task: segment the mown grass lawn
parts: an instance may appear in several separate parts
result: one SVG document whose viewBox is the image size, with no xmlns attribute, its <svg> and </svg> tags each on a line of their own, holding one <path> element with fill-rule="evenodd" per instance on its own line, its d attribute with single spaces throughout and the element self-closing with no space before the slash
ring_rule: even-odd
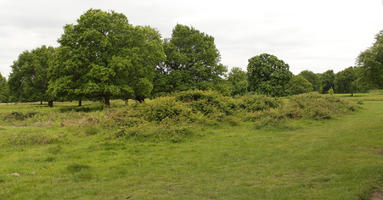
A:
<svg viewBox="0 0 383 200">
<path fill-rule="evenodd" d="M 368 199 L 373 190 L 381 185 L 383 178 L 383 101 L 365 101 L 362 110 L 339 118 L 325 121 L 301 120 L 290 121 L 282 128 L 274 128 L 256 129 L 252 123 L 241 123 L 235 126 L 224 124 L 201 125 L 197 130 L 199 134 L 179 143 L 117 140 L 109 138 L 107 133 L 114 130 L 95 129 L 89 131 L 89 127 L 78 127 L 54 125 L 45 126 L 9 125 L 2 123 L 0 130 L 0 199 L 159 199 L 345 199 L 349 200 Z M 44 142 L 44 135 L 54 135 L 57 142 Z M 32 135 L 36 137 L 17 138 L 18 134 L 23 136 Z M 39 144 L 28 141 L 38 138 Z"/>
</svg>

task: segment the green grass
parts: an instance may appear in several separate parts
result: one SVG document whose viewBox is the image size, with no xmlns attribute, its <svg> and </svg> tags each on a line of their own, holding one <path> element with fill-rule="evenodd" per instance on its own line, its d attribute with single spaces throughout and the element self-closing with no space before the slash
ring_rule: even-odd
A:
<svg viewBox="0 0 383 200">
<path fill-rule="evenodd" d="M 58 123 L 44 124 L 45 118 L 37 116 L 38 123 L 27 119 L 15 122 L 4 119 L 0 124 L 0 199 L 164 199 L 345 199 L 349 200 L 368 199 L 370 194 L 383 182 L 383 101 L 379 101 L 383 96 L 378 92 L 357 97 L 365 102 L 360 111 L 329 120 L 319 121 L 305 119 L 288 121 L 281 127 L 271 127 L 256 129 L 254 123 L 248 122 L 199 124 L 193 127 L 195 134 L 187 139 L 177 143 L 169 141 L 137 141 L 110 137 L 116 128 L 106 128 L 80 123 L 76 125 Z M 57 107 L 50 109 L 45 106 L 24 104 L 0 106 L 1 118 L 12 112 L 47 112 L 51 118 L 64 117 L 78 119 L 89 116 L 80 110 L 76 111 L 72 103 L 57 103 Z M 104 111 L 92 108 L 89 115 L 103 115 Z M 85 107 L 98 108 L 99 104 L 86 102 Z M 115 106 L 122 106 L 123 102 L 115 102 Z M 9 175 L 16 172 L 21 175 L 17 177 Z M 379 99 L 370 101 L 373 97 Z"/>
</svg>

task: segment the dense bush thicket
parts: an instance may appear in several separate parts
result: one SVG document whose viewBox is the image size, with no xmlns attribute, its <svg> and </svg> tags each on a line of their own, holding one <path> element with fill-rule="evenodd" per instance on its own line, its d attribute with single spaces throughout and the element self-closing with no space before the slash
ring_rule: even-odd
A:
<svg viewBox="0 0 383 200">
<path fill-rule="evenodd" d="M 156 98 L 144 104 L 133 104 L 124 108 L 123 114 L 116 118 L 112 117 L 113 120 L 121 120 L 121 116 L 126 125 L 121 126 L 115 136 L 140 139 L 145 138 L 169 138 L 173 141 L 178 141 L 182 140 L 183 136 L 192 135 L 194 121 L 200 124 L 213 123 L 221 121 L 226 122 L 231 125 L 237 125 L 241 122 L 246 121 L 251 121 L 255 123 L 255 127 L 259 128 L 271 125 L 281 124 L 288 119 L 297 119 L 304 118 L 316 120 L 330 119 L 336 116 L 349 112 L 357 110 L 358 106 L 352 103 L 343 101 L 333 96 L 325 96 L 313 93 L 292 96 L 286 99 L 269 97 L 262 95 L 247 95 L 235 97 L 224 96 L 217 92 L 211 91 L 192 90 L 177 93 L 172 96 Z"/>
<path fill-rule="evenodd" d="M 22 112 L 0 113 L 0 119 L 5 123 L 12 123 L 16 126 L 31 123 L 37 126 L 50 126 L 54 125 L 65 126 L 77 126 L 86 127 L 84 135 L 95 135 L 101 130 L 112 130 L 112 138 L 127 138 L 161 140 L 180 141 L 196 133 L 195 129 L 201 125 L 237 125 L 244 121 L 253 122 L 256 128 L 281 124 L 288 119 L 297 119 L 304 118 L 316 120 L 329 119 L 348 112 L 357 110 L 358 106 L 352 103 L 343 101 L 333 96 L 311 93 L 281 98 L 268 97 L 263 95 L 249 94 L 234 97 L 225 96 L 215 91 L 192 90 L 175 93 L 170 96 L 160 97 L 141 103 L 133 101 L 126 105 L 114 106 L 104 110 L 96 104 L 92 107 L 80 107 L 70 110 L 66 109 L 46 112 Z M 44 138 L 37 138 L 38 140 L 42 139 L 42 143 L 51 141 Z M 15 137 L 14 143 L 24 143 Z M 104 127 L 99 129 L 96 127 Z"/>
</svg>

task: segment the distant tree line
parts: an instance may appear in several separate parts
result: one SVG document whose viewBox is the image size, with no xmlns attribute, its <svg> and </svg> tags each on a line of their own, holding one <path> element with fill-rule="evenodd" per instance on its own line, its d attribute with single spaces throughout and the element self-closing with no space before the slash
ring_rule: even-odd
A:
<svg viewBox="0 0 383 200">
<path fill-rule="evenodd" d="M 113 11 L 107 12 L 95 9 L 90 9 L 78 18 L 76 24 L 67 24 L 64 28 L 64 32 L 58 40 L 59 46 L 55 48 L 43 46 L 30 51 L 24 51 L 12 65 L 12 71 L 8 80 L 0 75 L 0 102 L 48 102 L 48 106 L 53 106 L 53 101 L 76 100 L 81 107 L 82 100 L 99 100 L 109 107 L 111 99 L 133 99 L 141 102 L 148 98 L 164 95 L 175 92 L 193 89 L 218 91 L 225 95 L 242 95 L 249 92 L 273 96 L 283 96 L 310 92 L 315 91 L 322 93 L 326 93 L 330 90 L 340 93 L 364 92 L 372 88 L 383 88 L 383 31 L 377 34 L 375 44 L 360 54 L 356 67 L 350 67 L 335 74 L 332 69 L 320 74 L 306 70 L 297 75 L 290 72 L 289 65 L 282 60 L 273 55 L 264 53 L 248 59 L 247 72 L 238 67 L 233 68 L 227 74 L 227 67 L 220 62 L 220 54 L 215 44 L 213 37 L 192 27 L 178 24 L 173 30 L 170 38 L 162 39 L 158 31 L 148 26 L 135 26 L 129 23 L 125 15 Z"/>
</svg>

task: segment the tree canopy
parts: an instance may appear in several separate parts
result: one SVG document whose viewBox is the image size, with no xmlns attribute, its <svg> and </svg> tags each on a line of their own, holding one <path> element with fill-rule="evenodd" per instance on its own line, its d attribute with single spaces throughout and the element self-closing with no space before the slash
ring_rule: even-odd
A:
<svg viewBox="0 0 383 200">
<path fill-rule="evenodd" d="M 360 54 L 358 58 L 358 63 L 362 68 L 363 69 L 362 74 L 365 78 L 365 80 L 369 82 L 372 87 L 379 88 L 383 88 L 383 30 L 376 35 L 374 44 L 369 48 Z"/>
<path fill-rule="evenodd" d="M 294 76 L 292 77 L 287 85 L 287 90 L 288 94 L 293 95 L 305 93 L 312 92 L 313 90 L 312 84 L 306 79 L 301 75 L 297 75 L 299 76 Z"/>
<path fill-rule="evenodd" d="M 302 76 L 311 83 L 314 91 L 320 91 L 321 83 L 319 75 L 313 72 L 308 70 L 303 70 L 305 71 L 300 72 L 300 74 L 298 74 Z"/>
<path fill-rule="evenodd" d="M 42 46 L 31 51 L 24 51 L 13 64 L 11 67 L 12 71 L 9 77 L 9 82 L 8 80 L 9 87 L 12 92 L 13 101 L 50 101 L 52 100 L 51 96 L 47 93 L 49 79 L 48 78 L 48 71 L 53 62 L 55 53 L 55 49 L 51 47 Z"/>
<path fill-rule="evenodd" d="M 349 67 L 337 73 L 335 77 L 335 92 L 340 93 L 351 93 L 352 96 L 357 89 L 357 81 L 358 77 L 357 73 L 356 68 L 352 67 Z"/>
<path fill-rule="evenodd" d="M 282 96 L 287 95 L 286 86 L 293 74 L 289 70 L 289 65 L 282 60 L 278 59 L 276 56 L 268 54 L 261 54 L 261 55 L 250 58 L 247 69 L 248 75 L 249 89 L 258 93 L 263 94 L 274 96 Z"/>
<path fill-rule="evenodd" d="M 171 38 L 164 40 L 163 44 L 166 57 L 166 61 L 159 66 L 157 70 L 159 74 L 156 78 L 155 90 L 157 93 L 162 92 L 169 92 L 186 90 L 191 89 L 213 89 L 216 82 L 220 80 L 222 75 L 227 71 L 226 67 L 220 63 L 220 54 L 214 42 L 214 38 L 192 27 L 177 24 L 173 30 Z"/>
<path fill-rule="evenodd" d="M 9 91 L 8 84 L 6 78 L 1 75 L 1 72 L 0 74 L 0 102 L 3 103 L 7 103 L 9 100 Z"/>
<path fill-rule="evenodd" d="M 246 93 L 248 88 L 247 73 L 240 68 L 236 67 L 232 68 L 228 76 L 228 80 L 230 84 L 231 95 L 242 95 Z"/>
<path fill-rule="evenodd" d="M 326 93 L 332 88 L 334 88 L 335 82 L 335 75 L 333 71 L 334 70 L 327 70 L 327 71 L 320 75 L 321 83 L 321 93 Z"/>
<path fill-rule="evenodd" d="M 106 105 L 109 105 L 109 101 L 111 97 L 118 97 L 126 99 L 131 98 L 142 101 L 149 95 L 153 87 L 152 80 L 154 76 L 154 70 L 157 65 L 165 59 L 160 34 L 155 30 L 149 27 L 134 26 L 128 23 L 128 20 L 125 15 L 113 11 L 109 12 L 94 9 L 90 9 L 77 20 L 77 25 L 69 24 L 64 27 L 64 33 L 58 41 L 61 45 L 57 52 L 56 63 L 52 69 L 51 75 L 52 81 L 50 87 L 51 92 L 58 96 L 68 96 L 74 99 L 88 98 L 103 99 Z"/>
</svg>

